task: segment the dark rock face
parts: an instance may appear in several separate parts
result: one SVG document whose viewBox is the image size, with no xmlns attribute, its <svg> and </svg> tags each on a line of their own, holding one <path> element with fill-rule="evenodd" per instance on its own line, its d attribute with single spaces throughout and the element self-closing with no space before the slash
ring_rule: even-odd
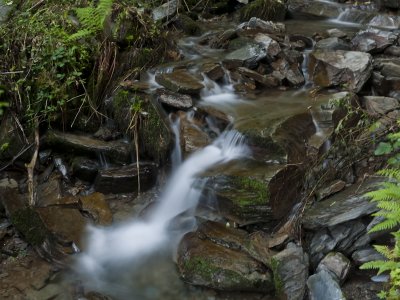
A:
<svg viewBox="0 0 400 300">
<path fill-rule="evenodd" d="M 176 70 L 171 73 L 165 73 L 156 75 L 156 81 L 161 85 L 174 92 L 186 94 L 198 94 L 204 86 L 199 79 L 195 77 L 186 70 L 180 69 L 181 70 Z"/>
<path fill-rule="evenodd" d="M 368 29 L 370 30 L 360 32 L 353 38 L 351 42 L 353 50 L 374 53 L 380 53 L 384 51 L 388 47 L 394 44 L 398 37 L 398 35 L 393 33 L 389 31 L 383 31 L 376 29 Z"/>
<path fill-rule="evenodd" d="M 310 76 L 314 83 L 322 87 L 339 86 L 337 85 L 345 84 L 350 91 L 359 92 L 371 75 L 372 69 L 372 58 L 370 54 L 361 52 L 337 50 L 338 51 L 315 51 L 310 54 L 309 67 Z"/>
<path fill-rule="evenodd" d="M 349 259 L 345 256 L 339 252 L 331 252 L 326 255 L 319 264 L 317 268 L 317 272 L 324 270 L 330 273 L 335 280 L 339 283 L 343 283 L 349 274 L 351 263 Z"/>
<path fill-rule="evenodd" d="M 376 180 L 367 180 L 360 186 L 354 185 L 345 190 L 334 195 L 323 201 L 315 203 L 311 208 L 306 211 L 302 222 L 304 227 L 308 229 L 316 229 L 324 227 L 332 226 L 362 217 L 362 216 L 370 214 L 377 210 L 375 204 L 370 202 L 364 194 L 368 191 L 376 188 L 377 182 Z"/>
<path fill-rule="evenodd" d="M 308 275 L 308 271 L 309 263 L 307 254 L 303 250 L 301 246 L 297 246 L 293 243 L 289 243 L 285 249 L 271 258 L 276 262 L 276 268 L 274 271 L 274 275 L 283 285 L 283 290 L 282 292 L 287 300 L 302 300 L 304 297 Z"/>
<path fill-rule="evenodd" d="M 224 228 L 224 225 L 218 225 L 208 222 L 199 226 L 199 229 L 193 233 L 189 233 L 185 235 L 179 245 L 178 252 L 178 268 L 183 280 L 195 285 L 230 291 L 248 291 L 273 292 L 274 286 L 271 271 L 262 263 L 253 258 L 247 253 L 241 250 L 242 241 L 246 239 L 247 234 L 235 229 Z M 218 229 L 212 229 L 215 225 Z"/>
<path fill-rule="evenodd" d="M 399 100 L 398 100 L 394 98 L 378 96 L 365 96 L 363 99 L 364 104 L 368 114 L 374 117 L 381 116 L 387 114 L 387 113 L 396 109 L 399 108 L 400 104 Z"/>
<path fill-rule="evenodd" d="M 155 184 L 156 178 L 156 165 L 153 163 L 144 163 L 140 162 L 138 170 L 136 164 L 121 167 L 111 168 L 99 171 L 95 181 L 94 187 L 96 191 L 107 194 L 112 193 L 116 194 L 121 193 L 137 192 L 139 188 L 138 185 L 138 179 L 140 183 L 140 190 L 144 191 L 150 188 Z"/>
<path fill-rule="evenodd" d="M 95 157 L 100 153 L 104 154 L 110 161 L 122 163 L 130 162 L 131 158 L 131 148 L 130 144 L 120 141 L 111 141 L 107 142 L 95 139 L 88 136 L 69 133 L 64 133 L 52 130 L 48 132 L 45 138 L 45 144 L 46 144 L 62 151 L 68 150 L 69 153 L 88 155 Z"/>
<path fill-rule="evenodd" d="M 82 180 L 89 182 L 93 182 L 95 179 L 99 169 L 99 165 L 98 162 L 84 157 L 75 157 L 72 162 L 72 169 L 73 175 Z"/>
</svg>

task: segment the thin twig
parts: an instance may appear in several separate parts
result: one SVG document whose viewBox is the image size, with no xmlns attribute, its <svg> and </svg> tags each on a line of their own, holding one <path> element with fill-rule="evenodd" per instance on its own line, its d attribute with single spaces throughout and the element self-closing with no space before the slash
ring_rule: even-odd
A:
<svg viewBox="0 0 400 300">
<path fill-rule="evenodd" d="M 35 122 L 35 150 L 31 160 L 30 163 L 25 165 L 27 169 L 28 177 L 28 186 L 29 200 L 29 204 L 30 206 L 34 206 L 36 202 L 36 192 L 34 178 L 34 170 L 36 163 L 38 155 L 39 147 L 39 131 L 38 120 L 36 117 Z"/>
</svg>

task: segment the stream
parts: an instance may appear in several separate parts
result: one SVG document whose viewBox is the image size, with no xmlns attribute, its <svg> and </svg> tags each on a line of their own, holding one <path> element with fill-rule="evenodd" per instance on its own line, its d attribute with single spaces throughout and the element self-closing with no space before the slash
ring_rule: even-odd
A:
<svg viewBox="0 0 400 300">
<path fill-rule="evenodd" d="M 34 258 L 28 264 L 38 267 L 28 275 L 10 263 L 0 274 L 0 298 L 20 292 L 22 299 L 76 299 L 157 300 L 193 299 L 200 300 L 269 299 L 314 300 L 373 299 L 388 278 L 361 271 L 357 268 L 366 261 L 382 258 L 371 246 L 378 241 L 388 241 L 387 233 L 370 235 L 367 230 L 380 221 L 370 216 L 377 208 L 363 195 L 381 181 L 372 175 L 383 163 L 373 156 L 373 144 L 380 132 L 369 132 L 365 116 L 390 128 L 400 117 L 400 17 L 390 8 L 387 13 L 379 11 L 374 3 L 341 4 L 333 1 L 293 1 L 288 2 L 288 18 L 282 23 L 264 21 L 254 17 L 244 22 L 224 17 L 198 20 L 201 35 L 180 37 L 171 61 L 142 72 L 139 80 L 122 80 L 104 102 L 109 118 L 95 133 L 67 132 L 49 129 L 41 144 L 37 207 L 27 208 L 22 200 L 28 188 L 25 182 L 11 173 L 1 177 L 0 188 L 4 209 L 26 242 L 17 235 L 3 243 L 11 254 L 14 250 L 24 254 L 21 265 L 33 255 L 28 244 L 58 270 Z M 0 215 L 0 234 L 9 228 L 10 223 Z M 18 282 L 33 280 L 32 287 L 18 287 Z M 26 226 L 17 220 L 21 216 L 33 221 Z M 136 133 L 120 132 L 120 128 L 129 128 Z M 31 230 L 39 232 L 38 236 L 31 236 Z M 176 19 L 167 20 L 175 27 Z"/>
</svg>

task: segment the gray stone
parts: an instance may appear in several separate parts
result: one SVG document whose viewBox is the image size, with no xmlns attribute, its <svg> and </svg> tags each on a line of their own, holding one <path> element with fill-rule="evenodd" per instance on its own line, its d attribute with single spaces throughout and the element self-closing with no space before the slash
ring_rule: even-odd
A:
<svg viewBox="0 0 400 300">
<path fill-rule="evenodd" d="M 341 290 L 339 285 L 336 280 L 334 280 L 330 274 L 326 270 L 321 270 L 321 271 L 309 277 L 307 281 L 308 291 L 309 289 L 309 300 L 345 300 L 345 297 Z"/>
<path fill-rule="evenodd" d="M 344 38 L 347 37 L 347 34 L 339 29 L 335 28 L 331 29 L 328 29 L 327 32 L 330 37 Z"/>
<path fill-rule="evenodd" d="M 152 14 L 153 20 L 157 21 L 164 20 L 168 18 L 170 18 L 176 14 L 178 8 L 179 2 L 178 0 L 171 0 L 158 7 L 154 9 L 153 8 Z"/>
<path fill-rule="evenodd" d="M 147 163 L 141 162 L 138 170 L 136 164 L 121 167 L 111 168 L 99 171 L 94 184 L 94 189 L 99 192 L 106 194 L 111 193 L 115 193 L 113 194 L 136 192 L 139 190 L 138 179 L 140 183 L 140 191 L 144 191 L 150 188 L 155 184 L 157 175 L 155 163 Z"/>
<path fill-rule="evenodd" d="M 278 79 L 270 75 L 262 75 L 257 72 L 244 67 L 239 67 L 238 69 L 239 73 L 254 80 L 263 86 L 270 87 L 274 87 L 278 86 L 280 82 L 279 81 Z"/>
<path fill-rule="evenodd" d="M 349 259 L 340 252 L 330 252 L 322 259 L 317 268 L 317 272 L 324 270 L 330 272 L 333 276 L 334 280 L 335 278 L 339 284 L 344 282 L 348 275 L 350 270 L 351 264 Z"/>
<path fill-rule="evenodd" d="M 245 46 L 228 54 L 223 61 L 224 65 L 230 69 L 231 68 L 239 67 L 243 66 L 248 68 L 253 69 L 257 66 L 258 62 L 266 57 L 267 57 L 267 52 L 264 45 L 256 44 L 249 44 Z"/>
<path fill-rule="evenodd" d="M 341 85 L 345 84 L 350 91 L 359 92 L 370 76 L 372 71 L 372 58 L 370 54 L 356 51 L 345 51 L 341 50 L 333 51 L 322 51 L 318 50 L 311 53 L 309 57 L 309 69 L 310 77 L 314 82 L 316 84 L 322 87 L 327 87 Z"/>
<path fill-rule="evenodd" d="M 272 58 L 276 56 L 281 52 L 281 48 L 278 42 L 274 40 L 266 34 L 260 33 L 258 33 L 254 38 L 255 41 L 263 45 L 269 57 Z"/>
<path fill-rule="evenodd" d="M 289 243 L 286 248 L 286 249 L 273 256 L 272 260 L 277 263 L 276 269 L 274 271 L 274 276 L 278 276 L 279 281 L 283 283 L 283 292 L 286 300 L 303 300 L 305 292 L 307 277 L 308 279 L 308 272 L 309 262 L 307 254 L 303 250 L 301 246 L 298 246 L 293 243 Z"/>
<path fill-rule="evenodd" d="M 388 47 L 395 43 L 398 37 L 398 34 L 393 33 L 389 31 L 384 31 L 376 29 L 367 29 L 369 30 L 361 31 L 352 39 L 351 43 L 353 47 L 353 50 L 366 52 L 377 53 L 382 52 Z"/>
<path fill-rule="evenodd" d="M 237 28 L 238 33 L 243 34 L 247 33 L 246 32 L 246 31 L 255 32 L 253 31 L 269 34 L 283 34 L 286 30 L 286 26 L 282 23 L 275 23 L 271 21 L 266 21 L 259 18 L 253 17 L 247 22 L 241 23 Z"/>
<path fill-rule="evenodd" d="M 386 77 L 400 77 L 400 61 L 396 60 L 397 61 L 386 61 L 382 62 L 381 67 L 381 74 Z"/>
<path fill-rule="evenodd" d="M 342 40 L 337 37 L 331 37 L 329 38 L 323 39 L 317 42 L 315 46 L 315 49 L 326 50 L 333 50 L 331 51 L 340 50 L 350 50 L 350 44 Z"/>
<path fill-rule="evenodd" d="M 201 81 L 186 70 L 182 69 L 178 69 L 171 73 L 167 73 L 157 74 L 155 80 L 161 85 L 170 90 L 174 92 L 188 94 L 198 94 L 204 87 Z"/>
<path fill-rule="evenodd" d="M 128 163 L 131 159 L 131 145 L 122 141 L 111 141 L 107 142 L 92 138 L 88 136 L 69 133 L 65 133 L 53 130 L 50 130 L 45 137 L 45 144 L 46 144 L 62 151 L 68 152 L 70 154 L 78 154 L 89 155 L 96 157 L 100 153 L 102 154 L 111 161 L 123 163 Z"/>
<path fill-rule="evenodd" d="M 364 100 L 365 107 L 369 115 L 376 117 L 379 116 L 384 115 L 390 111 L 399 108 L 400 104 L 399 100 L 398 100 L 394 98 L 379 96 L 366 96 L 362 99 Z"/>
<path fill-rule="evenodd" d="M 362 216 L 370 214 L 377 211 L 376 204 L 369 201 L 365 194 L 368 190 L 376 189 L 377 180 L 367 179 L 360 185 L 356 184 L 330 197 L 326 200 L 316 203 L 310 208 L 306 210 L 303 220 L 303 226 L 308 229 L 316 229 L 322 227 L 332 226 L 352 220 L 356 219 Z"/>
<path fill-rule="evenodd" d="M 158 89 L 157 91 L 158 99 L 160 102 L 168 106 L 172 107 L 176 109 L 180 109 L 185 110 L 190 109 L 193 105 L 193 101 L 191 97 L 191 96 L 183 94 L 177 93 L 163 89 Z"/>
<path fill-rule="evenodd" d="M 321 189 L 320 189 L 316 192 L 317 200 L 319 201 L 340 191 L 344 189 L 346 185 L 346 184 L 344 181 L 340 180 L 336 180 L 332 182 L 326 187 Z"/>
<path fill-rule="evenodd" d="M 381 254 L 374 249 L 375 248 L 370 247 L 370 248 L 363 249 L 355 251 L 352 255 L 352 258 L 356 265 L 358 266 L 371 261 L 380 260 L 386 260 L 386 258 Z"/>
<path fill-rule="evenodd" d="M 380 14 L 371 19 L 368 25 L 377 27 L 382 28 L 394 29 L 398 29 L 400 25 L 400 20 L 399 16 L 394 15 Z M 396 1 L 398 4 L 398 2 L 399 1 L 395 0 L 392 2 Z"/>
<path fill-rule="evenodd" d="M 271 74 L 277 77 L 278 80 L 282 80 L 286 79 L 290 86 L 297 86 L 301 85 L 305 83 L 305 79 L 299 67 L 301 66 L 297 63 L 294 63 L 290 64 L 287 59 L 282 58 L 273 62 L 271 65 L 274 69 L 276 73 Z"/>
<path fill-rule="evenodd" d="M 305 1 L 290 0 L 288 3 L 289 10 L 294 14 L 300 14 L 305 15 L 308 17 L 313 16 L 329 18 L 335 18 L 340 15 L 342 11 L 342 7 L 338 4 L 334 2 L 326 1 Z"/>
<path fill-rule="evenodd" d="M 202 65 L 201 70 L 202 74 L 203 73 L 209 78 L 214 81 L 216 81 L 224 77 L 225 73 L 221 65 L 220 64 L 212 63 L 209 63 Z"/>
<path fill-rule="evenodd" d="M 389 46 L 389 47 L 385 49 L 384 54 L 390 55 L 398 57 L 400 56 L 400 47 L 398 46 Z"/>
</svg>

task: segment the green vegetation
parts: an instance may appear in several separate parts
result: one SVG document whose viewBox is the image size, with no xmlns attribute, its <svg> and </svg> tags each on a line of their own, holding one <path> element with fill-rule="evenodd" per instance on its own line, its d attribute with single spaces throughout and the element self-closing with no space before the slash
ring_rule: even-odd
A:
<svg viewBox="0 0 400 300">
<path fill-rule="evenodd" d="M 375 225 L 369 232 L 374 232 L 384 230 L 397 229 L 400 222 L 400 168 L 399 155 L 398 151 L 400 147 L 400 132 L 396 132 L 388 135 L 388 142 L 381 142 L 375 152 L 376 155 L 395 154 L 388 162 L 391 168 L 384 169 L 378 172 L 378 174 L 387 178 L 387 182 L 382 183 L 381 189 L 367 193 L 371 200 L 376 203 L 379 210 L 374 216 L 383 217 L 383 221 Z M 388 290 L 381 291 L 378 295 L 381 299 L 387 299 L 392 300 L 400 298 L 400 229 L 392 233 L 395 242 L 392 248 L 386 245 L 374 245 L 375 249 L 385 257 L 385 260 L 374 261 L 363 264 L 360 269 L 378 269 L 378 274 L 385 272 L 389 272 L 390 276 L 390 282 Z"/>
<path fill-rule="evenodd" d="M 285 3 L 281 0 L 256 0 L 251 3 L 247 5 L 242 9 L 240 17 L 241 21 L 248 21 L 252 17 L 256 17 L 268 21 L 283 21 L 285 17 L 286 12 L 286 8 Z"/>
<path fill-rule="evenodd" d="M 236 189 L 237 195 L 234 199 L 237 204 L 241 206 L 254 205 L 264 205 L 268 202 L 269 194 L 267 185 L 261 180 L 250 177 L 242 177 L 236 176 L 232 177 L 232 181 Z"/>
<path fill-rule="evenodd" d="M 104 116 L 103 100 L 111 93 L 120 78 L 136 77 L 142 69 L 161 60 L 168 44 L 164 34 L 148 15 L 138 9 L 139 3 L 114 0 L 87 1 L 83 0 L 48 1 L 38 3 L 32 0 L 18 2 L 9 17 L 10 21 L 6 22 L 0 26 L 0 69 L 4 72 L 0 74 L 1 85 L 0 90 L 0 116 L 4 107 L 8 106 L 16 113 L 23 128 L 27 124 L 33 125 L 36 121 L 59 125 L 61 122 L 63 128 L 73 125 L 79 115 L 88 115 L 100 118 Z"/>
</svg>

